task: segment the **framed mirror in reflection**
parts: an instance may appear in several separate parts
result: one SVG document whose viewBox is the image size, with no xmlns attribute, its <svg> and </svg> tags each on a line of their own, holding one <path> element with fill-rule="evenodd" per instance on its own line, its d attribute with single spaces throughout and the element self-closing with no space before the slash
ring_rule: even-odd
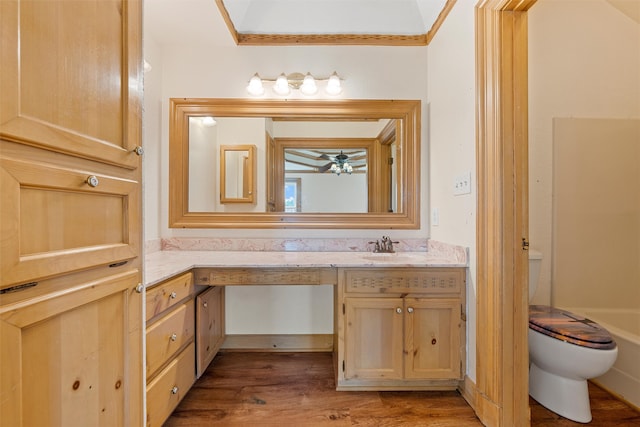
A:
<svg viewBox="0 0 640 427">
<path fill-rule="evenodd" d="M 170 142 L 170 227 L 190 228 L 419 228 L 420 101 L 351 100 L 329 101 L 285 100 L 171 99 Z M 255 166 L 249 166 L 249 158 L 255 159 Z"/>
</svg>

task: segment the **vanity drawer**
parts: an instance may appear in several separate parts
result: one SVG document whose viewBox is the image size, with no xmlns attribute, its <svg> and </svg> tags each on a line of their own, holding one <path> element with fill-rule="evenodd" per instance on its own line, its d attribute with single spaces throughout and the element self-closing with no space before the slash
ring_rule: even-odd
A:
<svg viewBox="0 0 640 427">
<path fill-rule="evenodd" d="M 146 335 L 146 348 L 147 378 L 153 376 L 158 369 L 189 341 L 193 340 L 195 327 L 195 312 L 193 298 L 178 307 L 147 328 Z"/>
<path fill-rule="evenodd" d="M 195 372 L 194 368 L 195 352 L 195 344 L 192 342 L 189 346 L 184 349 L 177 358 L 176 358 L 151 382 L 147 385 L 147 426 L 152 427 L 161 426 L 186 394 L 195 381 Z"/>
<path fill-rule="evenodd" d="M 390 268 L 344 269 L 345 292 L 352 293 L 417 293 L 440 294 L 455 294 L 460 293 L 464 286 L 465 280 L 465 270 L 461 268 Z"/>
<path fill-rule="evenodd" d="M 185 298 L 192 294 L 194 289 L 192 272 L 189 272 L 150 288 L 146 293 L 146 319 L 147 321 L 167 309 L 175 305 Z"/>
</svg>

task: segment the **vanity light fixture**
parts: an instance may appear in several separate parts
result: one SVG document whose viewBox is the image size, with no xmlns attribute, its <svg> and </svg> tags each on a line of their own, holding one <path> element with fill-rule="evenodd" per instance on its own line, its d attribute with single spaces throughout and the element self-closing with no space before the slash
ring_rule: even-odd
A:
<svg viewBox="0 0 640 427">
<path fill-rule="evenodd" d="M 262 96 L 265 92 L 265 83 L 272 83 L 272 89 L 274 93 L 280 96 L 286 96 L 290 94 L 292 90 L 299 90 L 304 96 L 314 96 L 318 91 L 318 86 L 317 82 L 326 82 L 325 91 L 327 94 L 332 96 L 339 95 L 342 91 L 342 80 L 335 71 L 329 77 L 323 78 L 314 77 L 311 73 L 303 74 L 298 72 L 289 74 L 282 73 L 276 79 L 261 78 L 257 72 L 252 76 L 246 89 L 249 94 L 253 96 Z"/>
</svg>

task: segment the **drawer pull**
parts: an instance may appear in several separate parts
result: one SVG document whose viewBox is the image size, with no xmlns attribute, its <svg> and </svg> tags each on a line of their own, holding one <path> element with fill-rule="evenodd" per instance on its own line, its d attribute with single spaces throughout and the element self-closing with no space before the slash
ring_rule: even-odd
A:
<svg viewBox="0 0 640 427">
<path fill-rule="evenodd" d="M 175 342 L 177 339 L 177 334 L 173 333 L 170 338 L 172 342 L 173 341 Z"/>
<path fill-rule="evenodd" d="M 97 177 L 95 175 L 91 175 L 87 177 L 86 182 L 90 187 L 96 187 L 99 185 L 99 181 Z"/>
<path fill-rule="evenodd" d="M 135 287 L 136 292 L 141 293 L 143 292 L 145 288 L 143 287 L 145 286 L 141 284 L 143 283 L 139 283 L 136 287 L 136 289 Z"/>
<path fill-rule="evenodd" d="M 398 307 L 396 309 L 396 313 L 401 314 L 402 312 L 402 308 Z"/>
<path fill-rule="evenodd" d="M 178 393 L 179 389 L 177 386 L 174 386 L 171 390 L 171 394 L 175 394 L 174 395 Z"/>
<path fill-rule="evenodd" d="M 175 299 L 177 296 L 176 292 L 171 292 L 170 294 L 170 298 L 173 299 Z"/>
<path fill-rule="evenodd" d="M 407 310 L 408 313 L 412 313 L 414 312 L 414 308 L 410 307 L 408 307 Z"/>
</svg>

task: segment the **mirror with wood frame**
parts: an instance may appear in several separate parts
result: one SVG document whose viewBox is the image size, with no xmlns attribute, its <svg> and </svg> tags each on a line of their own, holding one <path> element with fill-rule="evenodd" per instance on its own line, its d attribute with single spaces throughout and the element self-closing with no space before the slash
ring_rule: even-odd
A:
<svg viewBox="0 0 640 427">
<path fill-rule="evenodd" d="M 171 228 L 330 228 L 419 229 L 420 144 L 420 100 L 285 100 L 174 98 L 170 100 L 169 215 Z M 255 167 L 252 172 L 252 186 L 235 186 L 233 198 L 221 197 L 229 191 L 228 172 L 222 174 L 221 167 L 225 166 L 222 147 L 254 147 Z M 244 200 L 239 203 L 225 200 Z M 238 180 L 237 172 L 232 179 Z"/>
</svg>

